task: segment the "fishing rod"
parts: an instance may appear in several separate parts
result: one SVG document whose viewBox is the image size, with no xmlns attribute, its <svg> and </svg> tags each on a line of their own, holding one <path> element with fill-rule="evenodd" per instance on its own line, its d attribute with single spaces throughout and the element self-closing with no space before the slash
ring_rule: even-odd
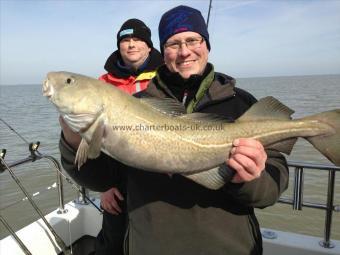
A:
<svg viewBox="0 0 340 255">
<path fill-rule="evenodd" d="M 207 20 L 206 24 L 207 26 L 207 30 L 208 28 L 210 16 L 210 12 L 212 7 L 212 0 L 209 1 L 209 6 Z"/>
</svg>

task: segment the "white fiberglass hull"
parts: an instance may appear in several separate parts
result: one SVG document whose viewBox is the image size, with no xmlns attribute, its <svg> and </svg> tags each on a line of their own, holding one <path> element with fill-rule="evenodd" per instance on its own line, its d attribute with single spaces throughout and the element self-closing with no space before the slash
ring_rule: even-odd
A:
<svg viewBox="0 0 340 255">
<path fill-rule="evenodd" d="M 46 218 L 56 232 L 64 241 L 67 246 L 84 236 L 96 236 L 100 230 L 101 226 L 102 217 L 98 210 L 91 205 L 81 205 L 71 202 L 65 205 L 66 213 L 61 214 L 56 210 L 47 215 Z M 335 247 L 330 249 L 324 248 L 319 245 L 321 238 L 285 232 L 269 229 L 262 229 L 263 232 L 275 233 L 276 239 L 271 239 L 263 238 L 264 246 L 264 255 L 327 255 L 340 255 L 340 240 L 331 240 Z M 54 255 L 58 254 L 62 251 L 57 245 L 53 236 L 45 225 L 41 219 L 15 232 L 28 249 L 34 255 Z M 23 255 L 25 254 L 12 236 L 8 236 L 0 241 L 0 255 Z M 98 198 L 95 203 L 99 204 Z"/>
</svg>

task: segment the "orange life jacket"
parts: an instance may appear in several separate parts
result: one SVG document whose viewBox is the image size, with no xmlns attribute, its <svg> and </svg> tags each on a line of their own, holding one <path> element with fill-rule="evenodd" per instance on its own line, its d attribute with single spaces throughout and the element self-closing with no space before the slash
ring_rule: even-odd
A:
<svg viewBox="0 0 340 255">
<path fill-rule="evenodd" d="M 132 95 L 147 88 L 147 86 L 150 80 L 156 75 L 156 71 L 147 71 L 149 72 L 144 72 L 140 74 L 136 77 L 134 76 L 130 76 L 126 78 L 120 78 L 116 77 L 109 73 L 107 73 L 99 77 L 99 80 L 109 83 L 126 92 L 131 95 Z"/>
</svg>

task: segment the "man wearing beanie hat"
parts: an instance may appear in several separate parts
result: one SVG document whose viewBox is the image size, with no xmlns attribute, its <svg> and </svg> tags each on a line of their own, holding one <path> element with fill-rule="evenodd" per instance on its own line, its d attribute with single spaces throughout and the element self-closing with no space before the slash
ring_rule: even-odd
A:
<svg viewBox="0 0 340 255">
<path fill-rule="evenodd" d="M 253 139 L 240 138 L 233 142 L 233 148 L 223 164 L 203 175 L 198 173 L 192 175 L 166 174 L 144 171 L 126 166 L 109 158 L 113 168 L 126 172 L 127 182 L 127 208 L 129 224 L 124 246 L 128 248 L 128 255 L 175 255 L 179 254 L 240 255 L 262 255 L 262 240 L 258 222 L 254 213 L 254 207 L 263 208 L 275 203 L 288 185 L 288 169 L 285 158 L 277 150 L 265 150 L 260 142 Z M 158 67 L 156 76 L 152 79 L 147 88 L 137 95 L 164 99 L 163 107 L 169 97 L 184 105 L 188 113 L 199 112 L 220 115 L 223 121 L 235 121 L 257 101 L 251 94 L 235 86 L 235 80 L 230 76 L 214 71 L 214 66 L 208 62 L 210 47 L 209 34 L 200 11 L 187 6 L 177 6 L 162 15 L 159 25 L 159 33 L 160 45 L 165 64 Z M 222 178 L 227 182 L 224 186 L 216 190 L 209 189 L 199 184 L 204 178 Z M 98 158 L 85 164 L 95 164 L 107 169 L 107 156 L 102 155 Z M 104 186 L 111 177 L 118 182 L 120 178 L 108 174 L 100 177 Z M 187 118 L 197 118 L 199 122 L 204 118 L 202 114 L 187 115 Z M 216 128 L 220 127 L 217 121 Z M 83 165 L 81 172 L 85 170 Z"/>
<path fill-rule="evenodd" d="M 112 162 L 114 160 L 103 155 L 100 157 L 102 161 L 94 162 L 90 162 L 82 167 L 80 171 L 75 170 L 74 160 L 75 153 L 80 141 L 80 137 L 71 131 L 61 119 L 63 131 L 60 141 L 61 158 L 64 168 L 76 182 L 80 185 L 95 191 L 103 192 L 101 195 L 101 206 L 104 210 L 103 217 L 102 229 L 98 235 L 96 241 L 95 255 L 123 255 L 123 242 L 126 229 L 127 216 L 126 207 L 126 179 L 124 171 L 119 171 Z M 128 19 L 121 27 L 117 34 L 117 45 L 118 49 L 110 55 L 106 62 L 104 67 L 108 73 L 102 75 L 99 79 L 104 81 L 132 95 L 145 89 L 150 79 L 155 76 L 155 69 L 164 62 L 161 55 L 154 47 L 151 38 L 151 31 L 141 20 L 135 19 Z M 100 179 L 105 174 L 110 175 L 104 177 L 105 181 Z"/>
<path fill-rule="evenodd" d="M 161 48 L 162 53 L 164 44 L 169 38 L 175 34 L 184 32 L 189 31 L 195 32 L 201 35 L 204 39 L 206 43 L 208 50 L 210 50 L 209 34 L 207 28 L 206 24 L 204 19 L 199 11 L 193 8 L 186 6 L 179 6 L 172 9 L 163 15 L 161 20 L 159 24 L 159 37 Z"/>
<path fill-rule="evenodd" d="M 176 174 L 170 176 L 165 174 L 128 169 L 128 184 L 129 244 L 129 254 L 148 255 L 200 254 L 219 255 L 225 254 L 236 255 L 262 255 L 262 241 L 259 225 L 254 213 L 254 207 L 263 208 L 274 204 L 288 185 L 288 168 L 284 156 L 276 150 L 265 150 L 261 143 L 253 139 L 240 138 L 234 141 L 230 156 L 226 154 L 226 162 L 218 167 L 218 175 L 222 175 L 227 184 L 217 190 L 211 190 L 196 183 L 207 177 L 199 174 L 185 176 Z M 165 64 L 157 68 L 157 73 L 141 96 L 151 96 L 161 98 L 172 98 L 185 105 L 187 113 L 199 112 L 219 115 L 224 119 L 235 121 L 257 101 L 251 94 L 235 86 L 235 80 L 230 76 L 214 71 L 214 66 L 208 62 L 210 48 L 209 35 L 206 24 L 199 10 L 186 6 L 177 6 L 162 15 L 159 25 L 159 33 L 160 45 Z M 215 171 L 210 171 L 210 178 L 214 178 Z"/>
<path fill-rule="evenodd" d="M 131 94 L 138 92 L 145 89 L 149 80 L 154 76 L 155 70 L 163 61 L 159 52 L 153 48 L 153 44 L 151 40 L 151 31 L 143 22 L 137 19 L 130 19 L 124 22 L 117 34 L 117 44 L 118 50 L 112 53 L 107 60 L 104 67 L 108 73 L 101 76 L 100 79 L 113 85 Z"/>
<path fill-rule="evenodd" d="M 130 19 L 123 23 L 123 24 L 117 34 L 117 45 L 118 49 L 120 46 L 120 41 L 125 38 L 130 37 L 134 37 L 138 38 L 146 43 L 149 47 L 149 48 L 153 48 L 153 44 L 151 40 L 151 31 L 141 20 L 135 19 Z"/>
</svg>

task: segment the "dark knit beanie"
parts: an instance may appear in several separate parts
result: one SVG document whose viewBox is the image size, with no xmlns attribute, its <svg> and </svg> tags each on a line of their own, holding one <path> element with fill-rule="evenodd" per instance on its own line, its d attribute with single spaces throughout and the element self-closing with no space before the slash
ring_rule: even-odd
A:
<svg viewBox="0 0 340 255">
<path fill-rule="evenodd" d="M 119 50 L 119 45 L 121 40 L 127 37 L 136 37 L 140 39 L 146 43 L 150 48 L 153 48 L 153 44 L 151 38 L 151 31 L 141 20 L 135 19 L 129 19 L 123 24 L 117 34 L 117 46 Z"/>
<path fill-rule="evenodd" d="M 189 31 L 195 32 L 203 36 L 206 42 L 208 48 L 210 51 L 209 35 L 205 21 L 200 11 L 196 9 L 186 6 L 181 5 L 170 10 L 163 14 L 160 21 L 158 31 L 159 29 L 160 48 L 163 53 L 163 46 L 167 39 L 174 35 L 178 33 Z"/>
</svg>

